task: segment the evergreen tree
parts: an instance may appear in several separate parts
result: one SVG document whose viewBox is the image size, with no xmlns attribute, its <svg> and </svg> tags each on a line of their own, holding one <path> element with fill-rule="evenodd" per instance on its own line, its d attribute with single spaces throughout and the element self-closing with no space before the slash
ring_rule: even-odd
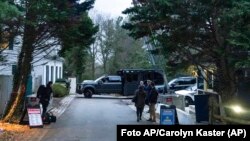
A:
<svg viewBox="0 0 250 141">
<path fill-rule="evenodd" d="M 8 47 L 9 43 L 9 41 L 13 39 L 13 37 L 17 34 L 18 30 L 18 21 L 17 17 L 18 17 L 22 14 L 20 10 L 13 4 L 9 2 L 6 0 L 0 0 L 0 62 L 1 62 L 5 60 L 4 56 L 1 55 L 2 51 L 6 49 Z"/>
<path fill-rule="evenodd" d="M 86 27 L 80 22 L 78 22 L 86 19 L 81 19 L 84 13 L 92 7 L 94 0 L 88 0 L 83 3 L 78 3 L 78 0 L 54 0 L 52 1 L 48 0 L 20 0 L 17 5 L 23 9 L 25 14 L 21 27 L 22 27 L 23 45 L 22 43 L 21 51 L 18 58 L 17 71 L 14 76 L 13 90 L 12 91 L 11 98 L 9 103 L 3 120 L 11 122 L 17 122 L 24 111 L 23 110 L 24 101 L 25 95 L 24 95 L 28 77 L 31 72 L 31 63 L 33 59 L 32 55 L 35 49 L 46 49 L 52 47 L 57 44 L 62 45 L 64 50 L 68 47 L 66 43 L 71 40 L 64 37 L 70 37 L 79 42 L 88 44 L 87 41 L 80 39 L 85 37 L 89 39 L 92 34 L 87 34 L 80 36 L 81 32 L 78 34 L 73 35 L 68 32 L 67 27 L 71 26 L 73 30 L 75 29 L 74 24 L 76 24 L 76 27 L 82 29 Z M 50 40 L 54 40 L 54 43 L 46 42 Z M 86 28 L 84 31 L 89 29 Z"/>
<path fill-rule="evenodd" d="M 249 29 L 250 22 L 249 18 L 250 14 L 249 10 L 250 4 L 249 0 L 242 0 L 238 1 L 230 0 L 219 0 L 215 1 L 211 0 L 189 0 L 185 1 L 181 0 L 156 0 L 152 1 L 146 0 L 138 0 L 134 2 L 134 6 L 125 10 L 124 13 L 130 15 L 130 21 L 123 25 L 124 28 L 130 30 L 130 35 L 136 38 L 147 36 L 159 42 L 162 48 L 163 53 L 168 61 L 166 64 L 170 67 L 175 68 L 180 66 L 183 67 L 192 65 L 200 66 L 202 69 L 214 74 L 218 81 L 216 91 L 220 93 L 223 102 L 227 104 L 231 102 L 234 95 L 237 89 L 236 75 L 235 74 L 240 67 L 248 65 L 249 67 L 249 56 L 246 56 L 241 59 L 235 56 L 238 51 L 248 51 L 250 48 L 249 43 L 250 27 Z M 212 67 L 213 71 L 210 71 Z"/>
</svg>

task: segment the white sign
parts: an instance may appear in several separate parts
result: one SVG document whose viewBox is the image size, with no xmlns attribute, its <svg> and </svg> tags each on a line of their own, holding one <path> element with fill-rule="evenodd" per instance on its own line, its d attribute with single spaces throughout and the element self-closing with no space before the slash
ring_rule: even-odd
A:
<svg viewBox="0 0 250 141">
<path fill-rule="evenodd" d="M 43 126 L 43 124 L 41 114 L 41 110 L 38 108 L 30 108 L 26 109 L 28 110 L 29 123 L 30 127 L 36 127 Z"/>
</svg>

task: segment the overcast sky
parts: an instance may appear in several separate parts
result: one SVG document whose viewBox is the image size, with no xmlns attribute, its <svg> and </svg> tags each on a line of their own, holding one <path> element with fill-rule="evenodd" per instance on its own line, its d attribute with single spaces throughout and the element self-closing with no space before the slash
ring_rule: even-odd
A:
<svg viewBox="0 0 250 141">
<path fill-rule="evenodd" d="M 102 14 L 108 16 L 112 17 L 113 18 L 120 16 L 122 16 L 122 13 L 121 12 L 126 9 L 126 8 L 131 7 L 132 0 L 95 0 L 94 8 L 90 11 L 92 12 L 91 15 L 94 13 Z M 85 0 L 81 0 L 83 1 Z"/>
</svg>

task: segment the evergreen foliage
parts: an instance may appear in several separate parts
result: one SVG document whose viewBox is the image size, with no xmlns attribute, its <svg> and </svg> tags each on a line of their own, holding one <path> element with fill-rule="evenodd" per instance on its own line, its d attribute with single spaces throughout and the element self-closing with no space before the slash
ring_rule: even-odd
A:
<svg viewBox="0 0 250 141">
<path fill-rule="evenodd" d="M 216 84 L 219 87 L 215 90 L 220 93 L 224 102 L 227 103 L 231 101 L 237 89 L 237 79 L 235 74 L 239 68 L 245 67 L 249 67 L 249 56 L 246 52 L 250 50 L 250 27 L 249 29 L 250 21 L 250 14 L 249 10 L 250 4 L 249 0 L 242 0 L 238 1 L 232 0 L 215 0 L 166 0 L 140 1 L 135 1 L 134 6 L 123 11 L 124 14 L 129 14 L 130 20 L 122 26 L 130 31 L 130 35 L 135 38 L 149 37 L 153 40 L 157 40 L 160 44 L 164 55 L 167 60 L 166 64 L 169 70 L 173 70 L 174 71 L 179 68 L 188 68 L 188 66 L 193 65 L 201 67 L 202 69 L 214 74 L 218 81 Z"/>
</svg>

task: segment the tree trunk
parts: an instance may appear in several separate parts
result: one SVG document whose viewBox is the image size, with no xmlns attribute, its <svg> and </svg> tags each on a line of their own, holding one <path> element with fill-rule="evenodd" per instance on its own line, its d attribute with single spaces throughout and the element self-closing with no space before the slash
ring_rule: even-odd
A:
<svg viewBox="0 0 250 141">
<path fill-rule="evenodd" d="M 221 96 L 222 101 L 223 105 L 226 104 L 230 104 L 232 101 L 235 94 L 236 90 L 235 78 L 233 74 L 234 74 L 234 69 L 227 64 L 227 60 L 223 57 L 220 57 L 222 58 L 218 61 L 217 62 L 217 73 L 219 80 L 218 84 L 219 88 L 219 93 Z"/>
<path fill-rule="evenodd" d="M 95 59 L 94 57 L 91 61 L 91 71 L 92 69 L 91 75 L 92 79 L 95 79 Z"/>
<path fill-rule="evenodd" d="M 107 72 L 107 61 L 105 60 L 103 60 L 103 69 L 105 75 Z"/>
<path fill-rule="evenodd" d="M 95 79 L 95 71 L 96 73 L 95 67 L 95 63 L 97 51 L 97 43 L 94 43 L 91 48 L 91 53 L 90 57 L 91 63 L 91 72 L 92 70 L 91 75 L 92 78 L 90 79 Z"/>
<path fill-rule="evenodd" d="M 209 123 L 212 124 L 216 120 L 214 115 L 220 113 L 220 115 L 224 117 L 226 113 L 225 112 L 225 107 L 231 104 L 232 101 L 233 103 L 233 98 L 235 94 L 236 90 L 236 85 L 234 75 L 234 69 L 228 65 L 226 58 L 222 56 L 221 58 L 216 61 L 217 71 L 217 82 L 219 83 L 215 84 L 219 87 L 216 90 L 219 94 L 221 97 L 221 103 L 217 101 L 218 99 L 212 96 L 210 96 L 209 101 Z"/>
<path fill-rule="evenodd" d="M 227 55 L 231 52 L 229 47 L 227 45 L 225 39 L 223 35 L 220 31 L 219 28 L 218 20 L 218 15 L 219 9 L 216 7 L 214 7 L 212 13 L 212 25 L 213 37 L 216 44 L 216 48 L 220 49 L 224 51 L 224 53 L 220 54 L 222 56 L 218 56 L 218 58 L 216 61 L 217 72 L 217 76 L 219 81 L 218 86 L 219 87 L 217 91 L 218 91 L 221 96 L 222 101 L 223 105 L 225 104 L 229 104 L 231 101 L 235 93 L 236 89 L 234 74 L 234 69 L 228 62 L 229 55 L 228 57 Z"/>
<path fill-rule="evenodd" d="M 24 111 L 25 90 L 28 79 L 28 77 L 31 72 L 31 64 L 33 57 L 32 55 L 34 50 L 34 47 L 32 46 L 35 41 L 36 37 L 35 27 L 26 23 L 24 26 L 23 43 L 20 54 L 19 55 L 17 69 L 18 67 L 17 73 L 15 73 L 13 81 L 14 81 L 13 85 L 12 94 L 6 110 L 4 116 L 3 121 L 6 122 L 19 122 L 20 118 Z M 31 20 L 35 17 L 32 16 L 32 11 L 26 14 L 27 20 Z"/>
</svg>

